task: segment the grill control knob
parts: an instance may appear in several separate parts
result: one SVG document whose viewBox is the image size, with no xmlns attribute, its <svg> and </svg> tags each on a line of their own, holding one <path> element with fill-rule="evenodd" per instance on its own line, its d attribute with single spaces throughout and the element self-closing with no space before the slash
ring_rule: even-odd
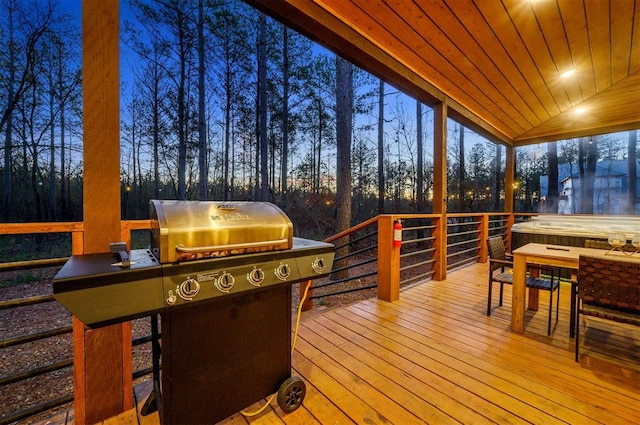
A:
<svg viewBox="0 0 640 425">
<path fill-rule="evenodd" d="M 254 286 L 260 286 L 261 284 L 265 279 L 265 275 L 262 269 L 257 268 L 253 268 L 248 274 L 247 272 L 247 278 L 250 284 Z"/>
<path fill-rule="evenodd" d="M 235 282 L 235 278 L 230 274 L 224 271 L 218 278 L 215 282 L 216 288 L 222 292 L 226 293 L 234 286 Z"/>
<path fill-rule="evenodd" d="M 182 298 L 186 300 L 191 301 L 195 295 L 197 295 L 200 289 L 200 284 L 194 279 L 187 277 L 187 279 L 180 284 L 177 291 L 178 295 Z"/>
<path fill-rule="evenodd" d="M 312 269 L 317 273 L 321 273 L 324 271 L 325 267 L 324 260 L 321 258 L 317 258 L 313 261 L 312 265 Z"/>
<path fill-rule="evenodd" d="M 173 305 L 176 303 L 177 299 L 178 298 L 174 295 L 172 290 L 170 290 L 169 289 L 168 294 L 169 295 L 166 301 L 168 305 Z"/>
<path fill-rule="evenodd" d="M 282 263 L 275 269 L 275 273 L 276 277 L 283 281 L 287 279 L 290 275 L 291 271 L 289 265 L 284 263 Z"/>
</svg>

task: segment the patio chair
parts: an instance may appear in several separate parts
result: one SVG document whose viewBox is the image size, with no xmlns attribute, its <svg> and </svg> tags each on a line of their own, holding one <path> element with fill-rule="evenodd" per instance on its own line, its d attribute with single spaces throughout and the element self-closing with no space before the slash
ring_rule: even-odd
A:
<svg viewBox="0 0 640 425">
<path fill-rule="evenodd" d="M 577 301 L 575 331 L 575 361 L 579 362 L 579 353 L 580 315 L 596 317 L 617 322 L 640 326 L 640 262 L 600 257 L 584 256 L 580 255 L 577 288 Z"/>
<path fill-rule="evenodd" d="M 488 293 L 487 316 L 491 315 L 492 296 L 493 282 L 500 283 L 499 306 L 502 306 L 504 284 L 513 284 L 513 275 L 512 270 L 506 270 L 513 268 L 513 260 L 511 255 L 506 253 L 504 242 L 501 236 L 487 239 L 487 243 L 489 258 L 489 272 Z M 553 305 L 553 292 L 557 290 L 556 313 L 556 324 L 558 320 L 559 310 L 560 284 L 555 268 L 542 267 L 539 265 L 528 265 L 529 268 L 534 268 L 549 275 L 549 278 L 526 276 L 526 284 L 527 288 L 549 291 L 550 295 L 549 304 L 548 329 L 548 336 L 551 332 L 551 325 Z M 500 273 L 494 274 L 499 269 Z"/>
</svg>

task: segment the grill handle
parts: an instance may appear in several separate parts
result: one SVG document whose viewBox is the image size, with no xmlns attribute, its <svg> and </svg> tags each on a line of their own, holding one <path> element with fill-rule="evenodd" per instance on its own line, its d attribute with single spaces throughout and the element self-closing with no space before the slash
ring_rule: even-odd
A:
<svg viewBox="0 0 640 425">
<path fill-rule="evenodd" d="M 197 253 L 215 251 L 261 247 L 284 244 L 288 244 L 288 239 L 281 239 L 277 240 L 265 241 L 242 243 L 223 245 L 208 246 L 192 247 L 187 247 L 181 244 L 178 244 L 175 249 L 179 252 L 184 253 Z"/>
</svg>

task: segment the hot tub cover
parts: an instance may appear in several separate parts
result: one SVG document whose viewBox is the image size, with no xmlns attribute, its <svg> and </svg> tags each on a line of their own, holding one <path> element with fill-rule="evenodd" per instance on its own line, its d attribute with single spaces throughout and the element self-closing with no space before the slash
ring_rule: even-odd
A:
<svg viewBox="0 0 640 425">
<path fill-rule="evenodd" d="M 626 235 L 628 239 L 632 239 L 635 234 L 640 234 L 640 218 L 628 216 L 578 216 L 556 215 L 541 215 L 532 218 L 528 221 L 519 223 L 513 225 L 511 231 L 517 233 L 574 236 L 602 239 L 607 239 L 610 234 L 615 233 L 622 233 Z"/>
</svg>

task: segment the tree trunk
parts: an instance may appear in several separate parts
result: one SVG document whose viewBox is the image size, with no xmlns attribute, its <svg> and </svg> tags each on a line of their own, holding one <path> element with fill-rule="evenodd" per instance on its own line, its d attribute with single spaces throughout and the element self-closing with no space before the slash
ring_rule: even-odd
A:
<svg viewBox="0 0 640 425">
<path fill-rule="evenodd" d="M 13 11 L 11 2 L 10 5 L 10 10 L 7 11 L 9 20 L 8 30 L 9 34 L 9 43 L 8 47 L 9 51 L 9 59 L 8 63 L 9 69 L 9 77 L 7 83 L 8 89 L 7 104 L 7 108 L 4 114 L 6 117 L 6 123 L 4 149 L 4 156 L 2 186 L 2 192 L 0 200 L 0 217 L 4 222 L 11 221 L 13 208 L 10 208 L 12 193 L 12 175 L 13 161 L 12 157 L 13 121 L 13 107 L 11 103 L 14 97 L 14 88 L 16 69 L 15 71 L 16 56 L 14 40 Z"/>
<path fill-rule="evenodd" d="M 260 160 L 261 189 L 260 194 L 260 200 L 265 201 L 269 201 L 268 157 L 267 156 L 268 152 L 267 127 L 267 102 L 266 95 L 267 91 L 266 72 L 266 62 L 267 58 L 266 45 L 266 16 L 260 12 L 259 17 L 258 68 L 259 100 L 259 126 Z"/>
<path fill-rule="evenodd" d="M 198 119 L 199 141 L 199 155 L 198 159 L 199 175 L 199 200 L 207 200 L 207 187 L 208 175 L 206 163 L 207 149 L 205 110 L 205 62 L 204 39 L 204 19 L 203 0 L 198 0 L 198 92 Z"/>
<path fill-rule="evenodd" d="M 500 211 L 501 207 L 500 202 L 501 198 L 500 196 L 503 183 L 501 163 L 502 151 L 502 144 L 496 144 L 496 154 L 494 168 L 495 166 L 494 173 L 495 177 L 494 184 L 494 193 L 493 197 L 494 205 L 494 211 Z"/>
<path fill-rule="evenodd" d="M 161 199 L 161 185 L 159 171 L 159 163 L 160 127 L 160 118 L 159 79 L 156 72 L 154 75 L 153 88 L 153 106 L 152 115 L 153 127 L 152 131 L 153 145 L 153 162 L 154 184 L 154 192 L 156 199 Z M 154 63 L 154 67 L 157 69 L 158 65 Z"/>
<path fill-rule="evenodd" d="M 66 129 L 66 101 L 62 98 L 60 98 L 60 174 L 60 198 L 59 203 L 60 217 L 64 220 L 68 220 L 67 201 L 68 194 L 67 196 L 65 153 L 66 145 L 65 133 Z M 58 86 L 63 88 L 63 61 L 61 55 L 58 56 Z"/>
<path fill-rule="evenodd" d="M 316 175 L 314 179 L 313 192 L 317 194 L 321 185 L 321 177 L 322 145 L 324 122 L 324 117 L 323 113 L 324 106 L 320 97 L 318 100 L 319 105 L 318 108 L 319 113 L 318 132 L 318 138 L 316 158 Z"/>
<path fill-rule="evenodd" d="M 348 61 L 336 56 L 336 137 L 337 141 L 336 174 L 337 193 L 336 212 L 336 233 L 347 230 L 351 224 L 351 145 L 353 122 L 353 71 L 352 66 Z M 335 252 L 338 257 L 345 256 L 349 250 L 348 245 Z M 341 260 L 334 266 L 338 269 L 346 267 L 346 260 Z M 349 273 L 346 271 L 334 274 L 334 278 L 343 278 Z M 348 242 L 348 237 L 335 242 L 337 246 L 343 245 Z"/>
<path fill-rule="evenodd" d="M 286 206 L 287 204 L 288 178 L 288 169 L 289 121 L 289 91 L 290 87 L 289 74 L 289 50 L 288 45 L 289 31 L 287 27 L 282 25 L 283 37 L 283 94 L 282 117 L 282 148 L 281 171 L 281 205 Z"/>
<path fill-rule="evenodd" d="M 417 178 L 416 209 L 418 213 L 424 213 L 424 171 L 423 148 L 422 114 L 422 104 L 418 99 L 416 102 L 416 123 L 417 121 L 416 132 L 417 158 Z"/>
<path fill-rule="evenodd" d="M 178 126 L 178 141 L 179 145 L 178 152 L 178 200 L 186 200 L 186 167 L 187 139 L 186 128 L 187 124 L 186 115 L 186 81 L 187 77 L 186 73 L 187 49 L 185 37 L 185 33 L 184 22 L 186 18 L 182 15 L 178 29 L 179 35 L 179 46 L 180 51 L 179 64 L 179 71 L 177 92 Z"/>
<path fill-rule="evenodd" d="M 51 66 L 48 72 L 49 82 L 50 86 L 49 91 L 49 110 L 51 125 L 50 132 L 49 171 L 49 189 L 47 219 L 54 221 L 57 219 L 57 202 L 56 179 L 56 167 L 55 154 L 56 150 L 55 139 L 55 124 L 56 120 L 55 116 L 56 102 L 56 96 L 54 92 L 55 81 L 57 80 L 54 75 L 53 66 Z M 50 64 L 53 65 L 53 58 L 49 57 Z M 60 86 L 57 90 L 61 90 Z"/>
<path fill-rule="evenodd" d="M 627 208 L 627 214 L 632 215 L 636 215 L 637 185 L 637 156 L 636 152 L 637 142 L 637 130 L 631 130 L 628 134 L 628 185 Z"/>
<path fill-rule="evenodd" d="M 586 152 L 585 146 L 586 138 L 581 138 L 578 143 L 578 155 L 579 189 L 578 191 L 580 195 L 579 200 L 580 198 L 578 213 L 585 213 L 586 208 L 586 182 L 585 184 L 586 176 L 585 166 Z"/>
<path fill-rule="evenodd" d="M 378 115 L 378 147 L 377 145 L 378 153 L 378 214 L 384 214 L 385 208 L 385 187 L 384 164 L 384 90 L 385 84 L 383 80 L 379 80 L 379 92 Z"/>
<path fill-rule="evenodd" d="M 458 125 L 459 133 L 459 159 L 458 182 L 458 212 L 464 212 L 465 210 L 465 169 L 464 128 L 461 124 Z"/>
<path fill-rule="evenodd" d="M 594 193 L 596 172 L 597 156 L 597 140 L 592 137 L 583 140 L 588 140 L 587 149 L 586 148 L 587 156 L 586 169 L 584 185 L 584 199 L 582 204 L 583 206 L 581 213 L 586 214 L 594 214 Z"/>
<path fill-rule="evenodd" d="M 546 208 L 545 212 L 557 214 L 558 212 L 558 202 L 559 192 L 558 190 L 559 184 L 557 146 L 557 142 L 550 142 L 548 145 L 548 190 Z"/>
</svg>

